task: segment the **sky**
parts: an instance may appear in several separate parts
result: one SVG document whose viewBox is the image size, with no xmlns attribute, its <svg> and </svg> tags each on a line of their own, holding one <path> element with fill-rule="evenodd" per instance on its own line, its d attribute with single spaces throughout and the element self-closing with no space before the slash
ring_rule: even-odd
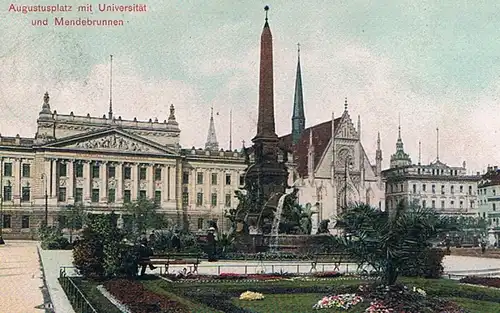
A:
<svg viewBox="0 0 500 313">
<path fill-rule="evenodd" d="M 45 13 L 23 13 L 8 11 L 11 3 L 3 1 L 0 5 L 0 133 L 5 136 L 33 137 L 45 90 L 50 94 L 51 109 L 64 114 L 101 116 L 108 112 L 110 55 L 113 54 L 113 112 L 125 119 L 167 119 L 170 104 L 174 104 L 183 147 L 204 147 L 208 132 L 210 108 L 214 107 L 217 137 L 221 147 L 229 148 L 229 111 L 233 112 L 233 149 L 241 147 L 244 139 L 247 146 L 256 133 L 260 36 L 265 19 L 264 6 L 269 5 L 269 22 L 273 36 L 274 58 L 274 98 L 277 135 L 290 133 L 297 59 L 297 43 L 300 43 L 306 127 L 327 121 L 333 113 L 339 118 L 344 109 L 344 98 L 348 99 L 350 115 L 356 126 L 357 116 L 361 117 L 362 142 L 369 158 L 374 162 L 377 132 L 380 133 L 385 169 L 396 148 L 398 120 L 400 114 L 403 142 L 414 163 L 418 162 L 420 140 L 422 144 L 422 164 L 436 160 L 437 142 L 436 130 L 439 126 L 439 159 L 452 166 L 459 166 L 466 161 L 469 172 L 483 171 L 487 165 L 500 165 L 499 125 L 496 121 L 499 110 L 500 78 L 500 3 L 470 1 L 294 1 L 181 1 L 143 0 L 139 2 L 123 0 L 115 4 L 145 4 L 148 11 L 140 13 L 102 13 L 97 10 L 97 3 L 114 3 L 110 1 L 43 1 L 26 0 L 19 4 L 73 4 L 73 12 Z M 124 27 L 66 27 L 54 25 L 54 17 L 105 19 L 125 19 Z M 94 13 L 76 12 L 76 5 L 93 4 Z M 31 21 L 47 19 L 49 26 L 33 26 Z"/>
</svg>

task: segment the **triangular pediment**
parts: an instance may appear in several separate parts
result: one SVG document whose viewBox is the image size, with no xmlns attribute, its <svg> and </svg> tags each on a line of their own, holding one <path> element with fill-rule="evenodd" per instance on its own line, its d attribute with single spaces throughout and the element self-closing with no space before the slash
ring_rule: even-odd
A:
<svg viewBox="0 0 500 313">
<path fill-rule="evenodd" d="M 68 149 L 72 150 L 95 151 L 105 152 L 142 154 L 171 155 L 176 155 L 177 153 L 171 149 L 163 146 L 152 141 L 119 129 L 110 129 L 106 130 L 93 132 L 66 137 L 43 145 L 40 147 L 45 148 Z"/>
<path fill-rule="evenodd" d="M 339 124 L 336 128 L 336 132 L 335 136 L 336 138 L 351 139 L 357 139 L 359 138 L 357 130 L 356 130 L 348 113 L 344 111 L 344 113 Z"/>
</svg>

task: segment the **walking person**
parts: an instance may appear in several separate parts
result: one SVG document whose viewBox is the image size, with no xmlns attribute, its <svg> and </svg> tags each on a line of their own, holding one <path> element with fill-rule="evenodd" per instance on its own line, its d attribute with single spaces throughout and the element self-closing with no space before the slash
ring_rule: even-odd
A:
<svg viewBox="0 0 500 313">
<path fill-rule="evenodd" d="M 140 257 L 144 263 L 143 264 L 142 262 L 140 275 L 142 276 L 145 274 L 146 268 L 148 265 L 151 271 L 157 268 L 152 264 L 150 263 L 148 264 L 147 262 L 153 254 L 153 250 L 151 246 L 152 242 L 148 243 L 147 239 L 143 238 L 140 242 L 139 253 L 140 253 Z"/>
</svg>

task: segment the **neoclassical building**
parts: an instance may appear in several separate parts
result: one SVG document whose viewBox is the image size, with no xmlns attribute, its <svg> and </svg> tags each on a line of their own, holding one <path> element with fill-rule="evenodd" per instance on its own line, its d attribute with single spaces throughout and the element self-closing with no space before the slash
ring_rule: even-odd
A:
<svg viewBox="0 0 500 313">
<path fill-rule="evenodd" d="M 26 236 L 39 226 L 46 217 L 50 226 L 58 222 L 59 213 L 69 205 L 80 203 L 90 212 L 99 213 L 114 211 L 122 215 L 123 204 L 142 197 L 152 199 L 160 205 L 162 213 L 167 214 L 174 221 L 181 222 L 185 217 L 189 222 L 189 227 L 194 230 L 207 228 L 209 218 L 219 220 L 221 224 L 224 210 L 237 204 L 233 194 L 240 186 L 240 179 L 246 167 L 241 152 L 219 150 L 215 135 L 215 127 L 211 116 L 206 149 L 181 149 L 179 142 L 180 129 L 175 117 L 175 107 L 171 105 L 169 118 L 160 123 L 157 119 L 147 121 L 127 120 L 114 116 L 111 107 L 107 116 L 96 117 L 76 115 L 72 112 L 68 114 L 61 114 L 51 110 L 49 94 L 46 92 L 37 122 L 37 132 L 33 138 L 9 137 L 0 136 L 0 169 L 2 226 L 4 234 Z"/>
<path fill-rule="evenodd" d="M 383 171 L 383 175 L 385 184 L 387 209 L 395 209 L 400 201 L 415 202 L 424 207 L 429 207 L 442 214 L 449 215 L 475 215 L 478 207 L 478 183 L 481 177 L 479 173 L 472 175 L 467 174 L 466 165 L 465 160 L 461 166 L 450 166 L 440 161 L 438 153 L 435 161 L 428 164 L 421 164 L 420 159 L 417 164 L 413 164 L 411 158 L 404 150 L 404 146 L 401 137 L 401 127 L 399 127 L 395 153 L 391 157 L 390 168 Z"/>
</svg>

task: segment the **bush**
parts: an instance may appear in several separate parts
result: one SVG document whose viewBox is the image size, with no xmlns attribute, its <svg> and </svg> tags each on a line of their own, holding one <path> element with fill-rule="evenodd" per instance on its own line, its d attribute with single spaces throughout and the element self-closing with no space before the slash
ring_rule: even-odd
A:
<svg viewBox="0 0 500 313">
<path fill-rule="evenodd" d="M 444 269 L 442 265 L 442 261 L 445 255 L 444 251 L 438 248 L 430 248 L 425 250 L 417 257 L 412 259 L 408 262 L 405 265 L 401 270 L 401 275 L 409 277 L 437 278 L 441 278 Z"/>
<path fill-rule="evenodd" d="M 53 226 L 49 227 L 43 226 L 38 230 L 39 237 L 41 241 L 41 245 L 42 249 L 51 250 L 56 250 L 67 249 L 71 248 L 71 246 L 66 238 L 64 238 L 60 229 Z"/>
<path fill-rule="evenodd" d="M 73 251 L 74 264 L 81 275 L 88 278 L 99 279 L 107 277 L 131 277 L 137 275 L 139 255 L 138 247 L 125 244 L 122 241 L 125 235 L 123 232 L 116 227 L 116 215 L 111 214 L 105 215 L 96 215 L 89 217 L 89 222 L 82 235 L 82 239 L 78 241 Z"/>
</svg>

